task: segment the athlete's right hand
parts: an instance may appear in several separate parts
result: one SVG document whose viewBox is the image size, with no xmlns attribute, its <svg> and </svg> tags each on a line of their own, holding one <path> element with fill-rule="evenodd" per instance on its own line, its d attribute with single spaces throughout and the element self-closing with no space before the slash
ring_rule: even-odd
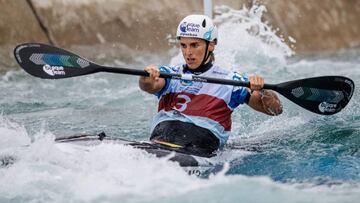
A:
<svg viewBox="0 0 360 203">
<path fill-rule="evenodd" d="M 144 70 L 148 73 L 149 73 L 149 76 L 141 76 L 139 79 L 139 85 L 141 89 L 149 93 L 154 93 L 159 91 L 163 88 L 165 84 L 165 80 L 163 78 L 159 78 L 160 76 L 160 71 L 158 67 L 154 65 L 150 65 L 144 68 Z"/>
<path fill-rule="evenodd" d="M 149 77 L 142 76 L 141 80 L 142 79 L 147 82 L 154 82 L 158 80 L 160 75 L 160 71 L 158 67 L 154 65 L 150 65 L 146 67 L 145 68 L 144 70 L 149 73 Z"/>
</svg>

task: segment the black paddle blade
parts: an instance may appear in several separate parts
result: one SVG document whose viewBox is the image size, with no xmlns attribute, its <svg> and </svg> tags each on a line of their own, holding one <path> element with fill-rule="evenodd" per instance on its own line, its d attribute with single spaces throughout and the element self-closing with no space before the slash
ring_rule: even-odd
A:
<svg viewBox="0 0 360 203">
<path fill-rule="evenodd" d="M 347 105 L 351 98 L 353 94 L 355 86 L 353 81 L 348 78 L 340 76 L 325 76 L 321 77 L 317 77 L 298 80 L 282 83 L 277 85 L 276 91 L 295 103 L 304 108 L 315 113 L 323 115 L 331 115 L 336 113 L 340 111 Z"/>
<path fill-rule="evenodd" d="M 56 79 L 72 77 L 89 74 L 97 72 L 97 65 L 75 54 L 65 50 L 55 47 L 48 45 L 36 43 L 25 43 L 17 46 L 14 50 L 14 54 L 17 61 L 20 66 L 28 73 L 36 77 L 47 79 Z"/>
</svg>

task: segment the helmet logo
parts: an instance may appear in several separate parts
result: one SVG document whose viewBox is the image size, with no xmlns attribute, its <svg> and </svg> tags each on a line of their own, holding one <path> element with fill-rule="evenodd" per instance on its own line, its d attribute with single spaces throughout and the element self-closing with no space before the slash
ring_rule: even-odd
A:
<svg viewBox="0 0 360 203">
<path fill-rule="evenodd" d="M 186 32 L 186 24 L 188 23 L 184 22 L 180 25 L 180 31 L 182 32 Z"/>
<path fill-rule="evenodd" d="M 203 38 L 208 41 L 210 41 L 212 36 L 212 33 L 214 29 L 213 27 L 212 29 L 204 33 Z"/>
<path fill-rule="evenodd" d="M 199 33 L 200 31 L 200 26 L 199 24 L 191 23 L 183 22 L 180 26 L 180 28 L 179 28 L 182 33 L 190 32 L 191 33 Z"/>
</svg>

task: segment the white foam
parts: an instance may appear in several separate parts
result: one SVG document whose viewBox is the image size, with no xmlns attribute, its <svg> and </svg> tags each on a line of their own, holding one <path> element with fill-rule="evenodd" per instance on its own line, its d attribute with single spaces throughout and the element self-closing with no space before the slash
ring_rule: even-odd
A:
<svg viewBox="0 0 360 203">
<path fill-rule="evenodd" d="M 5 168 L 0 168 L 0 192 L 0 196 L 7 199 L 17 199 L 58 202 L 100 201 L 113 202 L 141 201 L 154 202 L 184 202 L 188 201 L 203 202 L 216 202 L 221 199 L 225 202 L 233 202 L 241 198 L 245 201 L 258 202 L 276 202 L 283 201 L 290 202 L 306 201 L 328 202 L 345 201 L 357 198 L 359 190 L 347 188 L 341 191 L 325 186 L 308 186 L 300 184 L 292 185 L 277 183 L 265 177 L 246 177 L 239 175 L 225 176 L 226 168 L 222 172 L 207 179 L 200 179 L 188 175 L 177 163 L 171 162 L 166 158 L 159 159 L 143 151 L 126 146 L 111 144 L 103 144 L 91 147 L 71 147 L 64 145 L 56 145 L 53 140 L 55 136 L 45 131 L 43 126 L 39 133 L 34 135 L 34 141 L 18 152 L 18 158 L 14 164 Z M 18 126 L 15 122 L 5 127 L 5 131 Z M 23 136 L 27 137 L 25 130 Z M 0 132 L 5 132 L 3 127 Z M 25 144 L 21 142 L 17 145 Z"/>
<path fill-rule="evenodd" d="M 3 149 L 15 147 L 28 145 L 30 143 L 30 139 L 27 134 L 26 129 L 22 126 L 5 118 L 1 115 L 0 118 L 0 132 L 1 136 L 0 143 L 0 149 L 3 150 Z"/>
</svg>

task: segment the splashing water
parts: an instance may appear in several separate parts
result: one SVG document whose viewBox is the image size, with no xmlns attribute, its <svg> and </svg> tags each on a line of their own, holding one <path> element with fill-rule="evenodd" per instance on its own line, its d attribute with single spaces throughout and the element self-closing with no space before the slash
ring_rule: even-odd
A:
<svg viewBox="0 0 360 203">
<path fill-rule="evenodd" d="M 258 152 L 248 153 L 228 150 L 223 156 L 229 168 L 216 175 L 212 175 L 207 179 L 200 179 L 186 174 L 178 164 L 168 161 L 168 157 L 160 159 L 137 149 L 114 144 L 106 144 L 90 147 L 73 147 L 53 143 L 54 137 L 78 133 L 98 133 L 104 130 L 108 135 L 123 137 L 135 140 L 148 140 L 150 121 L 156 112 L 156 98 L 140 91 L 137 86 L 137 77 L 112 74 L 98 74 L 62 80 L 44 80 L 33 78 L 21 71 L 11 71 L 0 78 L 0 107 L 2 114 L 0 118 L 0 164 L 0 202 L 220 202 L 311 202 L 356 202 L 360 197 L 360 154 L 358 150 L 360 143 L 360 105 L 359 90 L 356 89 L 351 102 L 342 112 L 330 117 L 319 116 L 306 111 L 282 97 L 285 112 L 279 117 L 269 117 L 258 113 L 245 106 L 239 108 L 233 115 L 233 131 L 229 145 L 246 145 L 257 148 Z M 234 10 L 227 7 L 216 8 L 219 15 L 216 20 L 219 26 L 219 44 L 216 50 L 216 61 L 221 65 L 240 72 L 261 74 L 271 83 L 323 75 L 341 75 L 353 78 L 357 87 L 360 77 L 359 50 L 352 50 L 334 55 L 320 55 L 305 58 L 291 57 L 294 53 L 271 28 L 260 19 L 266 7 L 257 6 L 250 9 Z M 171 59 L 171 64 L 182 63 L 182 58 L 180 54 Z M 151 61 L 140 61 L 145 64 Z"/>
</svg>

